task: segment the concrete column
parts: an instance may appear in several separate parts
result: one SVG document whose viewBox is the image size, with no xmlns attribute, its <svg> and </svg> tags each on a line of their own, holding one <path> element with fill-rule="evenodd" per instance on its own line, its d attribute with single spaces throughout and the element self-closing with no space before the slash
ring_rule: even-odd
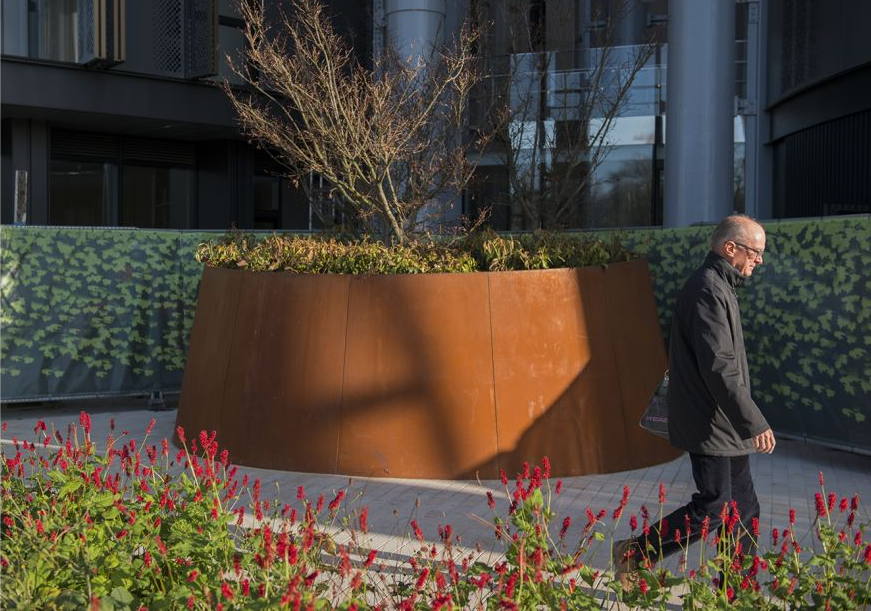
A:
<svg viewBox="0 0 871 611">
<path fill-rule="evenodd" d="M 668 51 L 664 224 L 668 226 L 686 226 L 696 222 L 716 222 L 733 211 L 733 121 L 735 82 L 735 6 L 732 0 L 671 0 L 669 4 Z"/>
<path fill-rule="evenodd" d="M 385 10 L 388 42 L 401 58 L 406 59 L 411 63 L 421 59 L 429 59 L 434 49 L 438 49 L 443 43 L 445 35 L 444 31 L 445 15 L 445 0 L 387 0 Z"/>
<path fill-rule="evenodd" d="M 431 59 L 434 52 L 438 52 L 446 40 L 446 0 L 386 0 L 384 12 L 387 44 L 396 52 L 398 57 L 405 60 L 411 65 Z M 451 198 L 443 197 L 426 205 L 421 211 L 421 217 L 431 219 L 426 222 L 421 222 L 421 226 L 428 229 L 435 229 L 442 224 L 454 224 L 459 218 L 462 206 L 460 198 Z"/>
<path fill-rule="evenodd" d="M 646 4 L 637 1 L 629 3 L 619 0 L 609 0 L 609 13 L 616 17 L 612 27 L 612 45 L 617 46 L 638 45 L 645 41 L 647 34 L 647 19 Z"/>
</svg>

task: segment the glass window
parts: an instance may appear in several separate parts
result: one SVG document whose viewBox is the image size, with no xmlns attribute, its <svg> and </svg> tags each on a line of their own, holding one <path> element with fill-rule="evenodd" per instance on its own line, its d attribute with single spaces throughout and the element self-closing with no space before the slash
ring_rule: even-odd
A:
<svg viewBox="0 0 871 611">
<path fill-rule="evenodd" d="M 223 16 L 227 16 L 235 18 L 241 18 L 241 14 L 238 9 L 238 4 L 237 0 L 219 0 L 218 6 L 219 8 L 219 15 Z"/>
<path fill-rule="evenodd" d="M 190 203 L 194 200 L 194 172 L 193 168 L 171 167 L 159 167 L 139 165 L 125 165 L 123 169 L 121 225 L 145 228 L 185 228 L 189 226 Z"/>
<path fill-rule="evenodd" d="M 117 188 L 117 165 L 106 162 L 87 162 L 60 160 L 52 160 L 50 180 L 50 206 L 49 221 L 50 225 L 95 226 L 110 225 L 114 224 L 113 213 L 115 207 Z"/>
<path fill-rule="evenodd" d="M 242 83 L 243 81 L 233 73 L 227 61 L 228 54 L 236 66 L 243 66 L 245 61 L 246 40 L 245 35 L 243 30 L 237 27 L 232 26 L 220 25 L 218 29 L 219 46 L 218 51 L 218 75 L 213 80 L 223 81 L 225 79 L 232 83 Z"/>
<path fill-rule="evenodd" d="M 254 215 L 254 228 L 259 229 L 276 229 L 281 226 L 280 217 L 280 178 L 272 176 L 254 175 L 253 180 L 254 195 L 253 199 Z"/>
<path fill-rule="evenodd" d="M 643 145 L 615 146 L 596 169 L 590 202 L 582 211 L 582 227 L 617 227 L 648 226 L 653 224 L 653 190 L 654 164 L 651 147 Z"/>
<path fill-rule="evenodd" d="M 27 42 L 27 17 L 28 13 L 27 6 L 27 0 L 2 0 L 0 20 L 2 24 L 2 53 L 7 55 L 24 56 L 28 55 Z"/>
<path fill-rule="evenodd" d="M 29 56 L 33 58 L 52 60 L 66 62 L 76 62 L 78 58 L 78 0 L 30 0 L 28 4 Z"/>
</svg>

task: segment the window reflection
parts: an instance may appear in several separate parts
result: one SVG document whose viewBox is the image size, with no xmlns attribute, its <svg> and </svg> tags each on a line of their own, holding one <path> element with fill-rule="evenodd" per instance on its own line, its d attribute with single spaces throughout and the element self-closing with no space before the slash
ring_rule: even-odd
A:
<svg viewBox="0 0 871 611">
<path fill-rule="evenodd" d="M 194 169 L 175 167 L 161 167 L 130 165 L 124 165 L 123 172 L 121 225 L 148 228 L 188 228 L 188 215 L 190 202 L 194 200 Z"/>
<path fill-rule="evenodd" d="M 280 178 L 272 176 L 260 175 L 255 175 L 253 179 L 254 198 L 254 229 L 276 229 L 281 227 L 280 210 Z"/>
<path fill-rule="evenodd" d="M 77 0 L 30 0 L 28 4 L 29 56 L 35 58 L 66 62 L 76 62 L 78 58 L 78 21 L 79 17 Z"/>
<path fill-rule="evenodd" d="M 117 166 L 112 163 L 53 160 L 51 164 L 50 187 L 50 201 L 49 224 L 54 225 L 83 226 L 97 226 L 113 224 L 112 214 L 117 186 Z"/>
</svg>

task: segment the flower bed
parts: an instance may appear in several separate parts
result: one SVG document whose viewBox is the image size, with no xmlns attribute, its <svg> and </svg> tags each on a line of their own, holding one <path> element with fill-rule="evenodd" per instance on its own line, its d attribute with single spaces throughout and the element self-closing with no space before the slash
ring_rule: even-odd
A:
<svg viewBox="0 0 871 611">
<path fill-rule="evenodd" d="M 585 562 L 599 545 L 612 545 L 615 530 L 629 512 L 630 491 L 627 487 L 617 508 L 588 513 L 583 527 L 553 513 L 551 501 L 563 491 L 560 480 L 551 486 L 549 461 L 522 471 L 511 484 L 503 473 L 501 481 L 510 502 L 505 506 L 488 493 L 495 535 L 504 545 L 505 554 L 494 563 L 474 561 L 456 551 L 457 538 L 449 525 L 439 526 L 440 543 L 426 543 L 418 522 L 410 522 L 415 551 L 388 580 L 384 556 L 371 547 L 366 507 L 348 507 L 343 489 L 332 499 L 309 499 L 300 486 L 295 503 L 284 505 L 263 498 L 259 480 L 241 479 L 213 435 L 202 431 L 196 439 L 184 440 L 182 451 L 171 453 L 166 439 L 152 444 L 147 431 L 140 442 L 123 432 L 107 440 L 106 451 L 98 453 L 90 437 L 90 417 L 82 412 L 79 426 L 69 426 L 66 437 L 38 423 L 33 443 L 14 439 L 15 456 L 2 455 L 2 572 L 5 608 L 176 609 L 449 609 L 453 608 L 574 609 L 600 608 L 602 595 L 641 608 L 663 608 L 673 592 L 683 591 L 685 609 L 866 608 L 871 602 L 871 545 L 867 541 L 870 523 L 858 496 L 841 498 L 825 489 L 821 474 L 813 532 L 803 537 L 794 532 L 795 514 L 791 511 L 782 531 L 760 536 L 760 556 L 743 555 L 733 546 L 742 525 L 734 508 L 724 507 L 723 524 L 710 527 L 698 558 L 688 558 L 686 534 L 675 528 L 673 536 L 685 543 L 678 574 L 652 567 L 640 570 L 635 588 L 625 593 L 608 570 L 596 570 Z M 666 491 L 660 486 L 660 508 L 652 513 L 643 507 L 628 517 L 633 533 L 639 533 L 661 517 Z M 336 544 L 335 527 L 347 532 L 347 543 Z M 807 537 L 816 537 L 821 552 L 810 553 Z M 723 583 L 714 581 L 722 566 Z"/>
</svg>

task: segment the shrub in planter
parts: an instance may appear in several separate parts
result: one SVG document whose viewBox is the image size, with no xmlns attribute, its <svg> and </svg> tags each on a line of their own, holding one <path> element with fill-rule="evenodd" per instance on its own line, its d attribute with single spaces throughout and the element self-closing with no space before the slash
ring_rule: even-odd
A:
<svg viewBox="0 0 871 611">
<path fill-rule="evenodd" d="M 501 236 L 491 231 L 483 231 L 450 240 L 438 239 L 420 239 L 390 246 L 366 238 L 354 239 L 326 236 L 293 236 L 273 235 L 261 239 L 241 233 L 228 234 L 224 238 L 199 244 L 196 255 L 197 260 L 210 266 L 255 271 L 284 271 L 309 274 L 339 273 L 352 274 L 464 273 L 478 271 L 507 271 L 602 265 L 630 260 L 638 256 L 622 246 L 617 236 L 610 240 L 540 231 L 529 234 Z"/>
<path fill-rule="evenodd" d="M 188 442 L 179 430 L 185 448 L 172 456 L 166 440 L 154 444 L 130 438 L 126 431 L 108 439 L 105 451 L 98 453 L 89 435 L 90 417 L 82 412 L 79 427 L 69 426 L 66 437 L 38 423 L 34 442 L 13 439 L 15 456 L 2 455 L 2 572 L 4 608 L 77 609 L 518 609 L 589 609 L 603 606 L 602 596 L 642 609 L 663 608 L 675 590 L 683 592 L 685 609 L 858 609 L 871 605 L 871 545 L 867 541 L 870 524 L 857 496 L 840 498 L 822 487 L 816 498 L 817 515 L 812 533 L 801 537 L 794 532 L 795 515 L 792 510 L 783 532 L 760 537 L 760 548 L 771 547 L 757 556 L 743 556 L 733 544 L 741 524 L 733 509 L 724 508 L 724 523 L 705 534 L 698 561 L 684 553 L 678 574 L 652 567 L 642 570 L 633 591 L 624 592 L 609 570 L 592 568 L 587 561 L 599 546 L 611 546 L 615 529 L 628 512 L 631 491 L 626 486 L 617 508 L 586 509 L 586 522 L 579 536 L 569 516 L 560 519 L 551 508 L 554 496 L 562 493 L 562 481 L 550 486 L 548 459 L 539 466 L 526 465 L 513 483 L 502 473 L 501 481 L 508 500 L 497 500 L 492 489 L 488 494 L 495 536 L 504 544 L 504 554 L 493 563 L 482 562 L 457 550 L 458 540 L 450 525 L 439 526 L 439 543 L 426 542 L 420 524 L 411 519 L 409 537 L 417 540 L 416 552 L 397 567 L 398 575 L 388 579 L 380 551 L 370 546 L 367 508 L 345 508 L 346 490 L 339 490 L 333 500 L 309 499 L 301 486 L 292 504 L 263 498 L 260 482 L 241 477 L 213 436 L 204 431 Z M 643 507 L 629 518 L 632 531 L 640 534 L 655 518 Z M 338 545 L 325 527 L 344 529 L 347 542 Z M 822 551 L 811 552 L 807 536 L 816 537 Z M 726 577 L 721 584 L 712 581 L 721 569 Z M 666 491 L 660 487 L 660 520 Z"/>
</svg>

